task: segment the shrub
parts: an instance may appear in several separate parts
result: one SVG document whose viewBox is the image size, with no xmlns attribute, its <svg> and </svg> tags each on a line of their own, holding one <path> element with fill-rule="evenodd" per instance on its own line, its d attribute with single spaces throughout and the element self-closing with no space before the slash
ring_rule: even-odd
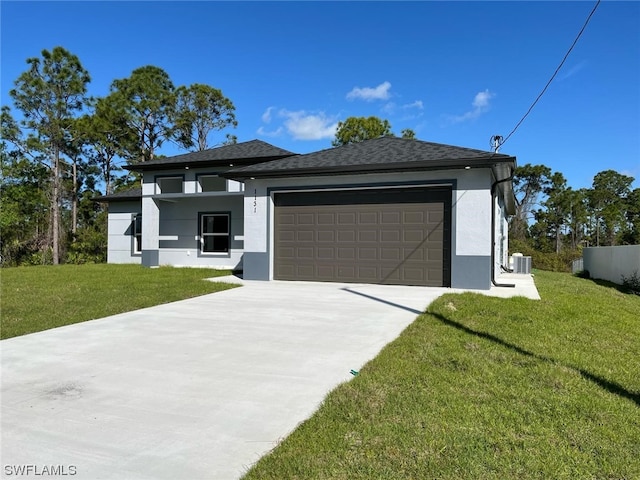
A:
<svg viewBox="0 0 640 480">
<path fill-rule="evenodd" d="M 579 250 L 574 251 L 564 250 L 559 254 L 552 252 L 544 252 L 536 250 L 523 241 L 511 240 L 509 247 L 510 253 L 519 252 L 526 256 L 532 256 L 532 267 L 536 269 L 559 272 L 571 272 L 571 263 L 582 256 Z"/>
<path fill-rule="evenodd" d="M 590 272 L 587 270 L 583 270 L 578 272 L 575 274 L 576 277 L 586 279 L 590 279 Z"/>
<path fill-rule="evenodd" d="M 622 282 L 623 286 L 629 290 L 632 294 L 640 295 L 640 277 L 637 270 L 629 276 L 621 275 Z"/>
<path fill-rule="evenodd" d="M 24 265 L 43 265 L 52 263 L 52 254 L 51 249 L 47 246 L 47 242 L 45 236 L 38 236 L 25 241 L 21 241 L 16 239 L 6 243 L 2 243 L 1 252 L 3 267 L 10 267 Z"/>
<path fill-rule="evenodd" d="M 78 231 L 75 240 L 71 241 L 67 246 L 67 250 L 65 258 L 65 263 L 77 264 L 96 263 L 104 263 L 107 259 L 107 236 L 105 231 L 99 226 L 81 228 Z"/>
</svg>

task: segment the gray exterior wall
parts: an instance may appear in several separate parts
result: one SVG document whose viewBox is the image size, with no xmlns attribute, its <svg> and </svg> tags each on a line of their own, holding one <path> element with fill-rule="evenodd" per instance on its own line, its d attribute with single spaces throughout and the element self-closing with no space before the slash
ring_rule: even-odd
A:
<svg viewBox="0 0 640 480">
<path fill-rule="evenodd" d="M 143 181 L 143 199 L 139 202 L 112 202 L 109 207 L 109 263 L 141 263 L 148 266 L 167 265 L 243 269 L 246 279 L 273 280 L 273 192 L 350 188 L 385 187 L 400 187 L 404 185 L 451 185 L 452 191 L 451 286 L 455 288 L 489 289 L 491 285 L 491 268 L 498 275 L 501 262 L 505 265 L 507 253 L 506 220 L 502 201 L 496 200 L 496 246 L 491 246 L 491 212 L 492 206 L 490 189 L 493 178 L 490 169 L 451 170 L 434 172 L 311 177 L 283 179 L 248 180 L 245 185 L 227 180 L 227 192 L 198 192 L 197 175 L 211 172 L 192 170 L 161 171 L 161 176 L 176 175 L 184 176 L 183 193 L 169 194 L 157 194 L 156 174 L 145 173 Z M 231 250 L 229 254 L 204 254 L 200 252 L 199 213 L 229 213 L 231 220 Z M 143 213 L 143 255 L 133 253 L 134 241 L 131 230 L 132 218 L 135 213 Z M 491 263 L 491 249 L 495 247 L 496 261 Z"/>
<path fill-rule="evenodd" d="M 405 184 L 448 184 L 453 186 L 452 199 L 452 232 L 451 285 L 457 288 L 489 289 L 491 285 L 491 212 L 492 204 L 490 191 L 492 176 L 490 169 L 473 169 L 412 173 L 359 175 L 247 180 L 245 187 L 245 247 L 244 278 L 258 280 L 273 280 L 273 189 L 280 191 L 292 191 L 308 189 L 337 188 L 365 188 L 369 186 L 391 187 Z"/>
<path fill-rule="evenodd" d="M 189 169 L 144 173 L 142 186 L 143 194 L 139 201 L 115 201 L 109 203 L 108 232 L 108 263 L 140 263 L 146 266 L 158 266 L 163 265 L 236 269 L 241 269 L 244 243 L 243 214 L 244 216 L 243 184 L 230 180 L 226 181 L 227 192 L 201 192 L 198 187 L 197 176 L 203 174 L 212 174 L 209 170 Z M 230 217 L 230 232 L 231 240 L 229 253 L 201 253 L 199 231 L 199 213 L 228 213 Z M 174 175 L 184 177 L 183 193 L 167 194 L 160 194 L 156 183 L 157 177 L 166 177 Z M 132 220 L 135 214 L 142 214 L 142 253 L 134 253 L 134 239 L 132 229 Z"/>
<path fill-rule="evenodd" d="M 142 258 L 141 254 L 135 254 L 134 249 L 133 224 L 132 226 L 133 215 L 141 212 L 141 201 L 119 201 L 110 203 L 108 209 L 108 243 L 107 262 L 117 264 L 140 264 Z"/>
<path fill-rule="evenodd" d="M 190 266 L 204 266 L 216 268 L 240 268 L 244 246 L 243 209 L 243 195 L 217 195 L 199 198 L 182 198 L 173 202 L 159 201 L 159 265 Z M 230 213 L 231 242 L 229 254 L 215 253 L 204 254 L 200 252 L 199 221 L 199 213 Z"/>
</svg>

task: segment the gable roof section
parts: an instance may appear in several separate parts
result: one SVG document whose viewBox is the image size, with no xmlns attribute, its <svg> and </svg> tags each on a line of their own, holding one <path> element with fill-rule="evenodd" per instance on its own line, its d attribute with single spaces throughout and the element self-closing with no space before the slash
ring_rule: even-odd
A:
<svg viewBox="0 0 640 480">
<path fill-rule="evenodd" d="M 165 158 L 161 158 L 123 167 L 129 170 L 139 171 L 152 170 L 159 170 L 184 167 L 219 167 L 227 169 L 234 165 L 247 165 L 275 160 L 296 155 L 295 153 L 288 151 L 259 140 L 251 141 L 228 145 L 197 152 L 189 153 Z"/>
<path fill-rule="evenodd" d="M 221 176 L 241 181 L 257 178 L 274 178 L 325 175 L 336 175 L 370 173 L 400 172 L 473 168 L 491 168 L 499 189 L 504 196 L 508 214 L 515 214 L 515 199 L 512 186 L 511 176 L 516 166 L 516 157 L 493 152 L 396 137 L 382 137 L 302 155 L 298 155 L 259 164 L 231 169 Z"/>
<path fill-rule="evenodd" d="M 391 137 L 382 137 L 361 142 L 324 150 L 307 154 L 294 156 L 259 164 L 231 169 L 224 175 L 229 178 L 236 179 L 320 175 L 424 170 L 489 167 L 502 163 L 511 164 L 515 169 L 515 158 L 507 155 L 467 148 L 403 138 Z"/>
<path fill-rule="evenodd" d="M 368 173 L 399 172 L 475 168 L 491 168 L 499 189 L 505 200 L 507 213 L 511 215 L 515 214 L 515 200 L 511 178 L 516 165 L 516 157 L 493 152 L 396 137 L 382 137 L 307 154 L 299 155 L 258 140 L 229 145 L 209 150 L 160 159 L 126 167 L 131 170 L 158 170 L 189 166 L 198 167 L 219 167 L 221 176 L 240 181 L 256 178 L 271 178 Z M 134 189 L 98 197 L 94 201 L 123 201 L 141 198 L 141 189 Z M 233 168 L 230 164 L 242 166 Z"/>
</svg>

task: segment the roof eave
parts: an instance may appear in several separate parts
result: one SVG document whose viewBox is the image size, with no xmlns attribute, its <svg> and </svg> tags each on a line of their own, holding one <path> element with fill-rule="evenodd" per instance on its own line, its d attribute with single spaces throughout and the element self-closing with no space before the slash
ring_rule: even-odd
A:
<svg viewBox="0 0 640 480">
<path fill-rule="evenodd" d="M 141 171 L 183 169 L 187 167 L 192 168 L 215 168 L 228 170 L 230 168 L 234 168 L 238 166 L 250 166 L 258 163 L 262 163 L 286 158 L 293 155 L 277 155 L 279 156 L 257 157 L 224 160 L 224 159 L 192 161 L 185 160 L 176 162 L 169 162 L 157 163 L 147 162 L 123 166 L 123 168 L 132 171 Z"/>
<path fill-rule="evenodd" d="M 220 175 L 226 178 L 239 181 L 260 178 L 278 178 L 308 176 L 329 176 L 365 173 L 387 173 L 394 172 L 448 170 L 474 168 L 493 168 L 496 163 L 514 163 L 516 158 L 508 157 L 503 159 L 458 159 L 445 163 L 441 161 L 409 162 L 386 164 L 364 165 L 298 168 L 274 171 L 262 171 L 258 170 L 245 172 L 230 170 Z"/>
<path fill-rule="evenodd" d="M 497 182 L 497 186 L 501 192 L 504 199 L 506 213 L 510 216 L 515 215 L 516 211 L 516 201 L 513 189 L 513 176 L 516 166 L 516 161 L 515 157 L 511 157 L 512 162 L 502 162 L 494 164 L 492 167 L 493 172 Z"/>
<path fill-rule="evenodd" d="M 100 196 L 91 198 L 91 201 L 102 203 L 122 202 L 127 201 L 134 201 L 142 199 L 142 195 L 136 196 L 114 196 L 104 195 Z"/>
</svg>

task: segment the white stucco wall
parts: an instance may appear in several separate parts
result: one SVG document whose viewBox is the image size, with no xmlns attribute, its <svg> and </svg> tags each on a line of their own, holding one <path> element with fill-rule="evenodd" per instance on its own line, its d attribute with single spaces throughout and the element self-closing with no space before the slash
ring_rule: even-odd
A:
<svg viewBox="0 0 640 480">
<path fill-rule="evenodd" d="M 141 205 L 139 201 L 120 201 L 118 202 L 110 202 L 108 210 L 108 243 L 107 262 L 116 264 L 127 263 L 141 263 L 141 254 L 134 254 L 134 241 L 132 229 L 132 214 L 141 213 Z"/>
<path fill-rule="evenodd" d="M 200 191 L 198 187 L 198 176 L 205 175 L 211 175 L 216 174 L 210 170 L 194 168 L 183 169 L 176 169 L 157 171 L 144 173 L 142 183 L 143 195 L 155 195 L 160 193 L 157 188 L 156 179 L 162 177 L 178 176 L 183 177 L 183 193 L 188 194 L 198 193 Z M 227 192 L 242 192 L 244 189 L 244 184 L 233 180 L 226 180 L 227 186 Z"/>
<path fill-rule="evenodd" d="M 640 275 L 640 245 L 628 245 L 626 246 L 602 247 L 588 247 L 583 250 L 583 268 L 588 271 L 592 278 L 607 280 L 617 284 L 623 284 L 622 276 L 628 277 L 634 274 Z"/>
<path fill-rule="evenodd" d="M 273 280 L 273 197 L 267 193 L 269 188 L 301 189 L 307 187 L 322 188 L 378 186 L 394 186 L 401 183 L 416 182 L 427 184 L 454 184 L 452 195 L 452 286 L 464 288 L 490 288 L 491 228 L 491 173 L 489 169 L 473 169 L 469 170 L 454 170 L 414 173 L 383 174 L 248 180 L 245 185 L 244 209 L 245 213 L 245 277 L 266 280 Z"/>
<path fill-rule="evenodd" d="M 491 229 L 486 227 L 491 223 L 491 202 L 489 189 L 474 189 L 474 185 L 460 185 L 461 181 L 458 186 L 458 190 L 454 193 L 457 197 L 456 219 L 457 223 L 456 234 L 456 254 L 463 256 L 490 255 L 491 235 Z"/>
</svg>

